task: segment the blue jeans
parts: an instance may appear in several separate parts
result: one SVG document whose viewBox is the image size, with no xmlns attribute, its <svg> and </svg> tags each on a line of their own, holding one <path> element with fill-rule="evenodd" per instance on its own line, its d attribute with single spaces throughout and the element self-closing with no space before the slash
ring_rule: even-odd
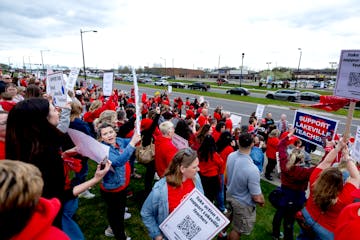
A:
<svg viewBox="0 0 360 240">
<path fill-rule="evenodd" d="M 66 201 L 64 204 L 63 208 L 62 223 L 62 230 L 68 235 L 70 239 L 82 240 L 85 239 L 81 230 L 77 223 L 72 219 L 72 218 L 76 211 L 78 207 L 78 198 L 74 198 L 76 199 L 71 199 Z"/>
<path fill-rule="evenodd" d="M 310 215 L 306 209 L 307 208 L 304 208 L 301 210 L 307 224 L 312 227 L 312 229 L 315 233 L 315 238 L 312 239 L 321 240 L 325 240 L 323 239 L 329 240 L 333 240 L 334 238 L 334 234 L 323 227 L 315 221 L 314 220 Z M 306 240 L 310 239 L 304 232 L 301 228 L 301 230 L 299 236 L 298 235 L 297 240 Z"/>
<path fill-rule="evenodd" d="M 219 180 L 220 184 L 219 189 L 217 196 L 217 203 L 219 210 L 223 212 L 225 210 L 224 187 L 224 175 L 222 174 L 219 175 Z"/>
</svg>

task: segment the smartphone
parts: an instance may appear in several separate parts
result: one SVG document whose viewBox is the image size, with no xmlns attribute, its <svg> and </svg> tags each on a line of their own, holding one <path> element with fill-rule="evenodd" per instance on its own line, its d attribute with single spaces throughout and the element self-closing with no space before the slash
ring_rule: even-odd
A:
<svg viewBox="0 0 360 240">
<path fill-rule="evenodd" d="M 103 170 L 104 169 L 106 165 L 107 157 L 105 157 L 100 163 L 100 170 Z"/>
</svg>

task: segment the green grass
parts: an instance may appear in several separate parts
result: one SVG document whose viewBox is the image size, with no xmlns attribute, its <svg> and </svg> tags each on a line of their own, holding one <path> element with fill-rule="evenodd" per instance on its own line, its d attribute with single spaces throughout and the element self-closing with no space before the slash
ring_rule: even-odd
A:
<svg viewBox="0 0 360 240">
<path fill-rule="evenodd" d="M 105 205 L 100 195 L 98 184 L 90 190 L 97 195 L 92 199 L 80 199 L 79 204 L 79 208 L 74 218 L 78 223 L 84 234 L 86 239 L 112 239 L 105 236 L 104 231 L 108 224 L 106 216 Z M 127 205 L 132 215 L 130 219 L 125 221 L 125 229 L 128 235 L 134 240 L 139 240 L 150 239 L 148 236 L 147 231 L 141 220 L 140 213 L 141 205 L 144 200 L 142 197 L 141 191 L 143 188 L 143 179 L 131 179 L 130 185 L 129 189 L 133 191 L 134 196 L 127 199 Z M 271 239 L 272 224 L 272 220 L 275 210 L 268 201 L 267 196 L 275 187 L 271 184 L 265 181 L 261 181 L 261 187 L 266 200 L 265 207 L 257 207 L 257 218 L 255 228 L 250 236 L 245 236 L 241 239 Z M 89 165 L 90 172 L 88 176 L 92 178 L 95 167 L 95 163 L 91 161 Z M 145 169 L 142 165 L 137 164 L 136 167 L 138 173 L 144 175 Z M 295 224 L 295 233 L 299 232 L 298 224 Z"/>
</svg>

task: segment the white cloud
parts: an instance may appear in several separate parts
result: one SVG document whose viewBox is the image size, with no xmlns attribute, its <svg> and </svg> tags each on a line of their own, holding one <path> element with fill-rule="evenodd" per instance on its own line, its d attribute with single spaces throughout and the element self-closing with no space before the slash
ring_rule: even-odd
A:
<svg viewBox="0 0 360 240">
<path fill-rule="evenodd" d="M 355 0 L 301 0 L 287 0 L 267 1 L 263 0 L 245 1 L 228 0 L 224 1 L 187 0 L 179 1 L 158 0 L 150 1 L 143 0 L 103 1 L 11 1 L 5 0 L 0 11 L 2 42 L 0 46 L 0 62 L 7 63 L 10 56 L 12 63 L 22 63 L 23 56 L 31 56 L 31 63 L 41 63 L 40 50 L 49 48 L 50 52 L 44 52 L 44 59 L 46 63 L 74 66 L 82 66 L 80 30 L 98 30 L 98 33 L 83 33 L 86 65 L 91 67 L 110 68 L 120 65 L 146 66 L 156 64 L 164 65 L 164 58 L 168 67 L 174 66 L 190 68 L 195 67 L 212 68 L 217 67 L 220 55 L 220 66 L 240 67 L 241 63 L 241 53 L 245 53 L 244 65 L 252 69 L 267 69 L 266 62 L 272 62 L 271 67 L 280 66 L 297 68 L 299 57 L 298 47 L 302 48 L 301 68 L 319 68 L 330 67 L 329 62 L 338 61 L 341 49 L 358 48 L 360 41 L 360 35 L 357 30 L 360 7 Z"/>
</svg>

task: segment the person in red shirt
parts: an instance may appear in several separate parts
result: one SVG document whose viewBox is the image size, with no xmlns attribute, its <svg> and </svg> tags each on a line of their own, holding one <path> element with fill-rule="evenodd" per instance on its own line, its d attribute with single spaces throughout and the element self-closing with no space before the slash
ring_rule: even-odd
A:
<svg viewBox="0 0 360 240">
<path fill-rule="evenodd" d="M 6 125 L 8 114 L 8 112 L 4 111 L 0 111 L 0 160 L 5 159 L 5 143 L 6 129 Z"/>
<path fill-rule="evenodd" d="M 0 233 L 1 239 L 5 239 L 20 240 L 24 239 L 43 240 L 49 239 L 66 240 L 70 239 L 64 232 L 52 225 L 54 219 L 60 209 L 60 201 L 55 198 L 48 200 L 39 196 L 41 196 L 44 183 L 42 179 L 40 170 L 35 166 L 31 164 L 18 161 L 8 160 L 4 160 L 0 162 L 0 200 L 1 204 L 0 213 Z"/>
<path fill-rule="evenodd" d="M 272 176 L 271 175 L 277 164 L 276 153 L 278 151 L 279 137 L 280 133 L 279 130 L 275 129 L 270 132 L 266 145 L 267 145 L 266 154 L 268 161 L 265 172 L 265 178 L 271 181 L 273 180 Z"/>
<path fill-rule="evenodd" d="M 350 159 L 345 140 L 342 139 L 338 144 L 315 169 L 310 176 L 310 194 L 305 207 L 301 212 L 305 220 L 307 225 L 311 226 L 313 231 L 316 235 L 316 239 L 333 239 L 339 214 L 347 205 L 351 204 L 354 200 L 353 192 L 359 188 L 360 180 L 360 174 L 354 162 Z M 344 184 L 343 173 L 337 168 L 331 166 L 340 151 L 342 150 L 343 160 L 350 175 Z"/>
<path fill-rule="evenodd" d="M 159 177 L 163 177 L 166 169 L 167 169 L 173 157 L 176 153 L 178 150 L 174 145 L 172 142 L 172 138 L 174 135 L 174 127 L 173 123 L 169 121 L 165 121 L 159 125 L 160 134 L 154 135 L 155 141 L 155 168 L 157 173 Z"/>
<path fill-rule="evenodd" d="M 224 162 L 220 155 L 216 151 L 216 145 L 214 140 L 211 135 L 206 135 L 201 145 L 198 150 L 198 155 L 200 163 L 199 162 L 200 172 L 200 176 L 204 190 L 204 194 L 211 202 L 215 201 L 220 188 L 219 175 L 224 173 L 225 167 Z"/>
<path fill-rule="evenodd" d="M 232 133 L 233 124 L 231 119 L 230 118 L 230 113 L 229 111 L 225 111 L 224 113 L 223 111 L 223 115 L 225 119 L 225 129 L 231 133 Z"/>
<path fill-rule="evenodd" d="M 218 141 L 221 134 L 226 130 L 225 127 L 225 123 L 222 121 L 221 121 L 217 123 L 215 128 L 212 133 L 212 135 L 216 143 Z"/>
<path fill-rule="evenodd" d="M 221 112 L 222 108 L 221 106 L 217 106 L 213 113 L 213 116 L 218 122 L 221 121 L 222 117 Z"/>
<path fill-rule="evenodd" d="M 206 124 L 209 124 L 209 122 L 208 109 L 206 108 L 202 108 L 201 113 L 198 118 L 197 121 L 197 122 L 199 125 L 201 127 Z"/>
</svg>

